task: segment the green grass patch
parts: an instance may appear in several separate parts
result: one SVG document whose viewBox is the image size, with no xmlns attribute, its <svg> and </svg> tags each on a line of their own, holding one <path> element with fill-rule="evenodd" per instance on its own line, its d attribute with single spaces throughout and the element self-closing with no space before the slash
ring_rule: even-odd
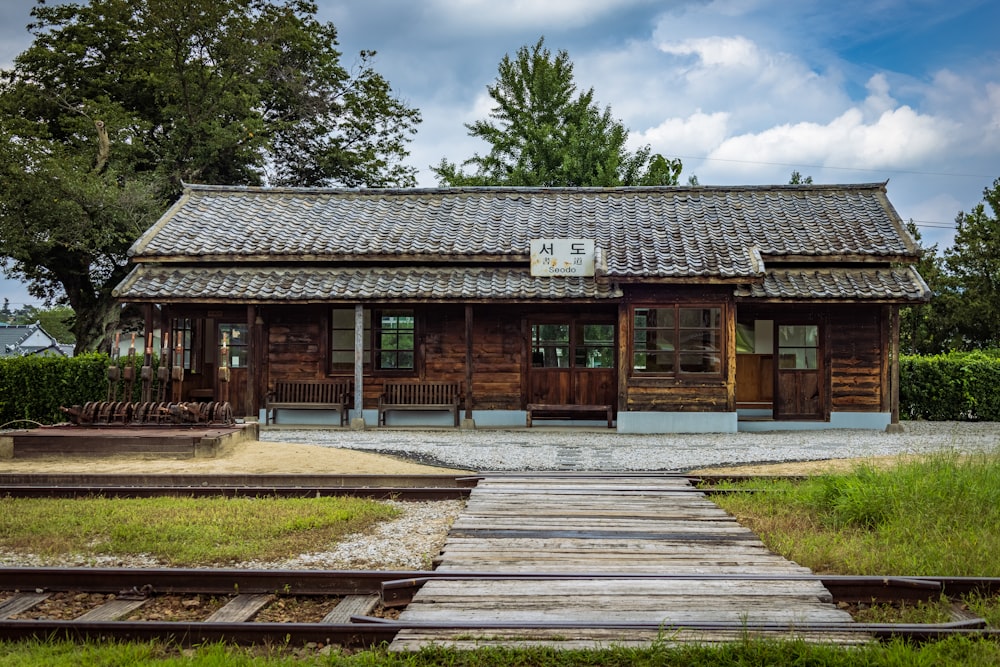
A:
<svg viewBox="0 0 1000 667">
<path fill-rule="evenodd" d="M 1000 482 L 1000 455 L 993 453 L 966 455 L 941 453 L 884 469 L 862 466 L 849 474 L 819 476 L 800 481 L 757 481 L 745 484 L 749 488 L 766 489 L 767 493 L 719 495 L 712 499 L 756 532 L 773 550 L 817 572 L 862 575 L 967 576 L 1000 577 Z"/>
<path fill-rule="evenodd" d="M 125 499 L 96 497 L 79 499 L 0 499 L 0 548 L 11 552 L 30 553 L 54 559 L 67 554 L 121 556 L 145 554 L 171 566 L 200 566 L 252 560 L 277 560 L 316 550 L 335 543 L 348 534 L 365 531 L 377 523 L 397 517 L 399 510 L 385 503 L 358 498 L 159 498 Z"/>
<path fill-rule="evenodd" d="M 440 648 L 429 648 L 413 654 L 393 654 L 381 649 L 348 654 L 335 651 L 324 654 L 315 649 L 275 648 L 241 648 L 216 644 L 185 650 L 156 642 L 136 644 L 75 644 L 64 642 L 34 642 L 0 643 L 0 667 L 76 667 L 80 665 L 124 665 L 167 667 L 281 667 L 304 666 L 369 667 L 430 667 L 444 665 L 459 667 L 715 667 L 763 665 L 811 665 L 831 667 L 922 665 L 975 667 L 1000 664 L 1000 643 L 965 637 L 955 637 L 919 647 L 895 640 L 884 644 L 874 643 L 849 649 L 792 641 L 743 641 L 721 646 L 670 646 L 664 643 L 641 649 L 616 647 L 599 650 L 562 650 L 547 648 L 485 648 L 474 651 L 456 651 Z"/>
</svg>

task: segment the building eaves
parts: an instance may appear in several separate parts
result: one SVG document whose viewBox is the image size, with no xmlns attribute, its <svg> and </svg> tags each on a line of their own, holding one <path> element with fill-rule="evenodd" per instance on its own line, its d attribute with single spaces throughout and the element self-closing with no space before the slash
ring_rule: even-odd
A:
<svg viewBox="0 0 1000 667">
<path fill-rule="evenodd" d="M 575 277 L 540 278 L 531 276 L 528 269 L 489 267 L 422 268 L 416 267 L 281 267 L 267 266 L 227 268 L 200 266 L 161 266 L 141 264 L 114 291 L 115 297 L 128 301 L 221 303 L 226 302 L 255 303 L 449 302 L 587 301 L 619 298 L 622 294 L 618 288 L 605 280 Z"/>
</svg>

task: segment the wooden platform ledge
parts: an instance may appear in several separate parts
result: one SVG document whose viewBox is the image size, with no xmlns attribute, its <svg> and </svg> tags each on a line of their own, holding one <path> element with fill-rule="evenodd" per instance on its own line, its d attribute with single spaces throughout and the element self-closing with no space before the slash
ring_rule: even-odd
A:
<svg viewBox="0 0 1000 667">
<path fill-rule="evenodd" d="M 526 425 L 530 428 L 534 420 L 553 419 L 572 419 L 587 415 L 598 417 L 606 416 L 608 429 L 613 427 L 613 405 L 570 405 L 548 404 L 528 404 L 527 408 Z"/>
</svg>

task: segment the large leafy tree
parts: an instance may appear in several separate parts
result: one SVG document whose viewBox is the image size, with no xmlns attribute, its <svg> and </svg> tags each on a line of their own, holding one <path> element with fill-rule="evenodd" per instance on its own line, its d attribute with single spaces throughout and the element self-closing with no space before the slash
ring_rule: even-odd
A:
<svg viewBox="0 0 1000 667">
<path fill-rule="evenodd" d="M 1000 347 L 1000 178 L 982 193 L 984 200 L 968 212 L 959 212 L 956 218 L 956 233 L 952 246 L 939 253 L 936 245 L 926 248 L 918 269 L 935 294 L 930 303 L 901 310 L 901 340 L 905 351 L 931 354 L 954 350 L 968 350 Z"/>
<path fill-rule="evenodd" d="M 578 94 L 573 77 L 573 65 L 566 51 L 561 50 L 554 56 L 544 45 L 544 37 L 534 45 L 521 47 L 514 58 L 506 54 L 500 63 L 496 82 L 486 89 L 495 103 L 488 119 L 466 124 L 469 134 L 488 143 L 492 147 L 487 155 L 476 154 L 459 165 L 444 159 L 433 170 L 443 185 L 572 186 L 676 185 L 682 166 L 679 160 L 652 154 L 648 145 L 633 152 L 626 149 L 628 130 L 612 116 L 609 106 L 601 109 L 594 100 L 593 88 Z M 464 172 L 465 167 L 474 168 L 471 173 Z"/>
<path fill-rule="evenodd" d="M 956 219 L 956 232 L 953 245 L 944 252 L 944 265 L 947 273 L 943 300 L 953 333 L 951 347 L 961 349 L 1000 348 L 1000 177 L 982 192 L 984 200 L 968 212 L 960 212 Z"/>
<path fill-rule="evenodd" d="M 951 336 L 948 325 L 942 311 L 943 304 L 940 298 L 934 298 L 929 302 L 900 308 L 900 348 L 904 353 L 915 354 L 932 354 L 942 351 L 949 343 Z M 918 272 L 933 293 L 938 294 L 943 286 L 943 260 L 939 253 L 937 244 L 924 246 L 920 232 L 912 220 L 907 223 L 907 229 L 921 248 L 921 257 L 916 266 Z"/>
<path fill-rule="evenodd" d="M 402 164 L 407 144 L 421 116 L 394 95 L 387 81 L 372 68 L 373 52 L 362 52 L 353 68 L 342 65 L 334 26 L 316 20 L 316 4 L 303 0 L 93 0 L 85 4 L 46 5 L 38 0 L 30 29 L 35 41 L 0 77 L 0 253 L 7 275 L 28 280 L 31 294 L 48 300 L 63 299 L 75 310 L 74 332 L 78 351 L 106 347 L 119 313 L 110 291 L 127 273 L 125 250 L 179 193 L 182 181 L 227 184 L 412 186 L 416 170 Z"/>
</svg>

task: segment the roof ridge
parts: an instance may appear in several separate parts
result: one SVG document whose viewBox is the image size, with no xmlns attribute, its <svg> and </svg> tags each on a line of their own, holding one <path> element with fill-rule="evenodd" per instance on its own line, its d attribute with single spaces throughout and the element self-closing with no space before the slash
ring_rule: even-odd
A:
<svg viewBox="0 0 1000 667">
<path fill-rule="evenodd" d="M 809 191 L 880 190 L 885 191 L 888 181 L 879 182 L 816 184 L 797 184 L 691 185 L 618 186 L 610 187 L 586 186 L 577 187 L 561 186 L 489 186 L 431 187 L 401 188 L 374 188 L 263 186 L 182 183 L 185 192 L 200 192 L 280 194 L 345 194 L 391 196 L 408 195 L 471 194 L 505 193 L 524 194 L 570 194 L 629 193 L 700 192 Z"/>
</svg>

